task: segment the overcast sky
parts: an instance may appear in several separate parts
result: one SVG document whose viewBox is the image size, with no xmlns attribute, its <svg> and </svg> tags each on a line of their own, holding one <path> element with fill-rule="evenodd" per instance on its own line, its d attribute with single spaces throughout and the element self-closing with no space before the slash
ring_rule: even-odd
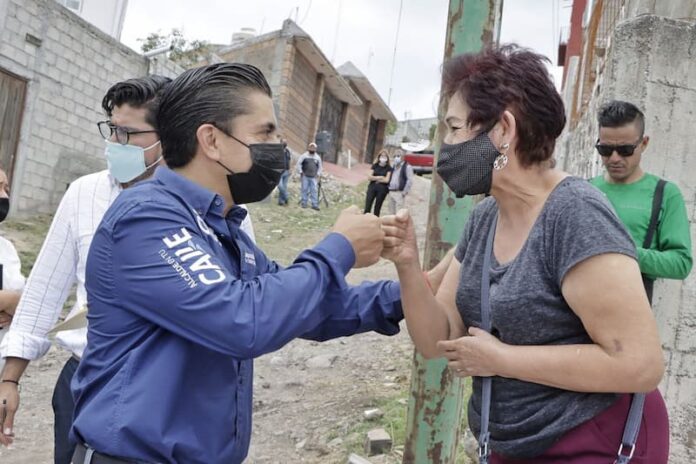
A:
<svg viewBox="0 0 696 464">
<path fill-rule="evenodd" d="M 173 28 L 182 29 L 187 39 L 198 39 L 216 43 L 230 43 L 232 34 L 244 27 L 254 28 L 259 34 L 279 29 L 284 19 L 291 17 L 310 35 L 336 67 L 350 60 L 367 76 L 386 102 L 389 97 L 391 75 L 400 0 L 129 0 L 121 41 L 133 49 L 140 50 L 138 39 L 157 31 L 167 33 Z M 434 117 L 440 84 L 440 68 L 443 58 L 447 16 L 449 0 L 404 0 L 394 69 L 390 108 L 400 121 L 408 111 L 410 118 Z M 568 25 L 572 0 L 505 0 L 500 41 L 517 43 L 531 48 L 551 58 L 555 65 L 559 29 Z M 560 80 L 560 67 L 551 71 Z"/>
</svg>

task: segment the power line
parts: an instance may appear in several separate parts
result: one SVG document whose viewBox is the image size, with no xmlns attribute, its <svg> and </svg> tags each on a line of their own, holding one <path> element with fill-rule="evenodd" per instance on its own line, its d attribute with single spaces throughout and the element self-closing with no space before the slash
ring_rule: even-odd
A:
<svg viewBox="0 0 696 464">
<path fill-rule="evenodd" d="M 391 72 L 390 79 L 390 85 L 388 99 L 388 106 L 390 105 L 393 88 L 393 81 L 395 66 L 395 61 L 397 50 L 401 21 L 403 4 L 403 0 L 400 0 L 400 5 L 397 24 L 397 28 L 396 32 L 392 62 Z"/>
<path fill-rule="evenodd" d="M 307 18 L 308 15 L 312 5 L 312 0 L 309 0 L 309 3 L 306 10 L 304 15 L 302 19 L 298 24 L 301 25 L 304 23 Z"/>
<path fill-rule="evenodd" d="M 339 0 L 339 3 L 337 17 L 335 32 L 334 43 L 331 59 L 332 64 L 335 64 L 335 58 L 338 41 L 340 25 L 341 14 L 343 1 Z"/>
</svg>

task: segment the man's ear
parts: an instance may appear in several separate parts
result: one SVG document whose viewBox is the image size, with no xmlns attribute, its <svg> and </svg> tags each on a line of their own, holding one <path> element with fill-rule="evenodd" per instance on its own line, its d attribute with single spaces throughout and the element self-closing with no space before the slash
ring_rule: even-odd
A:
<svg viewBox="0 0 696 464">
<path fill-rule="evenodd" d="M 196 131 L 196 138 L 199 146 L 204 155 L 213 161 L 220 161 L 220 147 L 222 132 L 213 125 L 211 124 L 201 124 Z"/>
</svg>

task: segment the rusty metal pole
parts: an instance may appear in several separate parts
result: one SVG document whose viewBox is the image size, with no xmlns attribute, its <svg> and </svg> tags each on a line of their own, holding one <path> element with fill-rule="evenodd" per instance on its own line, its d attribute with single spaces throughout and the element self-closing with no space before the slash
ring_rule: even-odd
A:
<svg viewBox="0 0 696 464">
<path fill-rule="evenodd" d="M 452 376 L 446 368 L 446 362 L 439 360 L 426 361 L 415 352 L 411 376 L 411 392 L 408 409 L 406 440 L 403 460 L 403 464 L 450 464 L 455 462 L 464 399 L 463 382 Z M 479 51 L 484 47 L 498 41 L 503 0 L 450 0 L 444 60 L 458 54 Z M 471 197 L 457 200 L 438 175 L 433 174 L 424 258 L 424 268 L 431 269 L 457 242 L 474 203 Z M 438 148 L 444 133 L 444 126 L 440 120 L 437 133 Z"/>
</svg>

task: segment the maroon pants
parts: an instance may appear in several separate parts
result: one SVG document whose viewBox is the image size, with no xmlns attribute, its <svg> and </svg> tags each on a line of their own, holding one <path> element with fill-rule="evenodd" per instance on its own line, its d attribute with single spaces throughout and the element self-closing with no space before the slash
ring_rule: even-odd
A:
<svg viewBox="0 0 696 464">
<path fill-rule="evenodd" d="M 490 464 L 549 464 L 554 463 L 577 464 L 612 464 L 616 458 L 630 406 L 631 395 L 622 395 L 617 402 L 597 416 L 569 431 L 543 454 L 532 459 L 513 459 L 504 457 L 493 452 L 490 458 Z M 646 395 L 642 421 L 634 455 L 629 464 L 667 464 L 669 451 L 669 421 L 664 401 L 659 391 L 656 390 Z"/>
</svg>

